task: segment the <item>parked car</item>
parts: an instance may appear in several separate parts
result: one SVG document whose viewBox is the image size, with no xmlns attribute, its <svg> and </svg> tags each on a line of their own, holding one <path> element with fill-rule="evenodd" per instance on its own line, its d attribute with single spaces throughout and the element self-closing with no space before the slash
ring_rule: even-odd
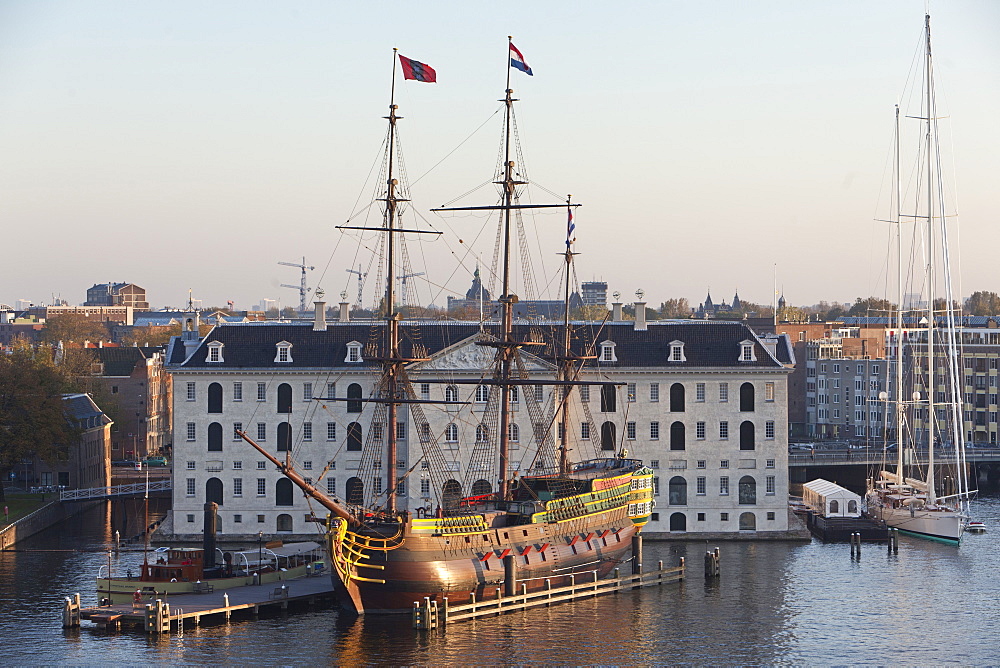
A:
<svg viewBox="0 0 1000 668">
<path fill-rule="evenodd" d="M 167 466 L 168 462 L 167 458 L 162 456 L 151 456 L 147 457 L 143 460 L 143 464 L 150 467 L 157 466 Z"/>
<path fill-rule="evenodd" d="M 134 468 L 137 463 L 135 460 L 126 459 L 122 460 L 113 460 L 111 463 L 113 467 L 130 467 Z"/>
</svg>

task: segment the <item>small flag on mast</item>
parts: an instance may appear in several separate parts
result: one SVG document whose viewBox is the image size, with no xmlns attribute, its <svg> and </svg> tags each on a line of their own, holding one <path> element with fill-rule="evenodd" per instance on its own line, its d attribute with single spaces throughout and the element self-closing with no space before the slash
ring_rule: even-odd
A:
<svg viewBox="0 0 1000 668">
<path fill-rule="evenodd" d="M 432 83 L 436 82 L 436 71 L 428 65 L 405 57 L 399 53 L 399 58 L 403 73 L 404 79 Z"/>
<path fill-rule="evenodd" d="M 509 42 L 510 56 L 510 65 L 531 76 L 533 76 L 532 70 L 526 62 L 523 56 L 516 46 Z"/>
<path fill-rule="evenodd" d="M 567 234 L 566 243 L 567 249 L 570 249 L 571 244 L 575 242 L 575 226 L 572 208 L 568 208 Z"/>
</svg>

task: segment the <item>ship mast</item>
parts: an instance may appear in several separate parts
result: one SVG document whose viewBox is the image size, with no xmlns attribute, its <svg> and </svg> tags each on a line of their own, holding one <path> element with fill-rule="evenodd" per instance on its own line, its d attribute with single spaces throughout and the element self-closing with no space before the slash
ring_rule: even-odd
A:
<svg viewBox="0 0 1000 668">
<path fill-rule="evenodd" d="M 387 413 L 385 429 L 387 439 L 386 462 L 389 479 L 386 509 L 391 515 L 396 509 L 396 499 L 397 419 L 399 378 L 403 363 L 399 359 L 399 320 L 394 310 L 395 254 L 395 223 L 399 201 L 396 192 L 397 183 L 394 177 L 394 162 L 397 116 L 394 101 L 397 49 L 393 48 L 393 69 L 389 111 L 389 137 L 386 202 L 386 211 L 384 220 L 387 239 L 387 264 L 385 302 L 386 323 L 383 367 L 386 385 Z"/>
<path fill-rule="evenodd" d="M 570 288 L 573 259 L 576 254 L 572 250 L 571 229 L 568 221 L 567 228 L 566 248 L 564 252 L 565 270 L 563 336 L 561 351 L 560 380 L 564 382 L 572 380 L 573 359 L 570 354 L 571 339 L 570 320 Z M 564 384 L 561 389 L 560 418 L 559 473 L 564 476 L 569 473 L 569 401 L 572 388 L 572 384 Z M 571 194 L 566 199 L 567 215 L 570 221 L 572 216 Z"/>
<path fill-rule="evenodd" d="M 899 109 L 898 104 L 895 109 L 895 154 L 894 158 L 895 166 L 895 219 L 897 238 L 896 242 L 897 267 L 896 359 L 895 374 L 896 397 L 895 412 L 897 455 L 897 461 L 896 472 L 898 476 L 898 484 L 902 485 L 904 480 L 903 467 L 903 439 L 904 427 L 903 422 L 905 411 L 903 392 L 903 317 L 902 313 L 903 301 L 902 238 L 902 232 L 900 210 L 900 158 Z"/>
<path fill-rule="evenodd" d="M 933 152 L 934 136 L 932 86 L 933 81 L 931 52 L 930 15 L 925 15 L 926 50 L 925 55 L 926 132 L 925 136 L 927 165 L 927 279 L 928 295 L 927 318 L 927 375 L 928 381 L 926 387 L 928 414 L 927 418 L 928 430 L 928 466 L 926 478 L 927 490 L 927 503 L 932 505 L 936 502 L 935 489 L 935 472 L 934 443 L 937 421 L 935 396 L 934 337 L 935 320 L 934 313 L 934 223 Z M 945 308 L 951 306 L 946 303 Z"/>
</svg>

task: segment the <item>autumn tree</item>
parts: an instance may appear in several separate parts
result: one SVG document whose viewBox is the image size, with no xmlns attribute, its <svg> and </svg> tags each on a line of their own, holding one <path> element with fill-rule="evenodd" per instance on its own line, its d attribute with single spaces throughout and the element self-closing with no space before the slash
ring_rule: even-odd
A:
<svg viewBox="0 0 1000 668">
<path fill-rule="evenodd" d="M 1000 295 L 994 292 L 986 291 L 978 291 L 973 293 L 965 302 L 965 310 L 967 314 L 978 316 L 989 316 L 1000 315 Z"/>
<path fill-rule="evenodd" d="M 683 318 L 689 318 L 691 315 L 691 308 L 687 298 L 671 298 L 660 304 L 659 311 L 659 316 L 664 319 Z"/>
<path fill-rule="evenodd" d="M 846 315 L 853 316 L 887 316 L 895 309 L 895 305 L 886 299 L 874 297 L 863 299 L 858 297 Z"/>
<path fill-rule="evenodd" d="M 72 389 L 65 374 L 56 364 L 49 346 L 34 348 L 25 339 L 14 341 L 12 353 L 0 356 L 0 480 L 8 480 L 11 469 L 23 460 L 35 457 L 52 464 L 67 457 L 69 444 L 78 440 L 79 432 L 66 418 L 62 394 Z M 0 501 L 4 500 L 3 487 L 0 483 Z"/>
<path fill-rule="evenodd" d="M 42 331 L 42 340 L 47 343 L 66 342 L 102 341 L 108 339 L 108 331 L 105 323 L 96 317 L 91 317 L 84 313 L 67 312 L 48 318 Z"/>
</svg>

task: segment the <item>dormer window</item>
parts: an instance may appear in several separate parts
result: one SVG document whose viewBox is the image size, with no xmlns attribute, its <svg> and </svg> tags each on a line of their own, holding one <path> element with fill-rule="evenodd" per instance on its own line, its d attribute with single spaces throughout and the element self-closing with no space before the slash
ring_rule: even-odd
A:
<svg viewBox="0 0 1000 668">
<path fill-rule="evenodd" d="M 752 362 L 757 361 L 754 351 L 754 342 L 749 340 L 740 341 L 740 352 L 738 360 L 740 362 Z"/>
<path fill-rule="evenodd" d="M 670 351 L 668 361 L 673 362 L 686 362 L 686 358 L 684 352 L 684 342 L 677 340 L 670 342 Z"/>
<path fill-rule="evenodd" d="M 274 360 L 275 363 L 289 363 L 293 361 L 292 359 L 291 352 L 292 344 L 286 341 L 283 341 L 276 344 L 276 356 Z"/>
<path fill-rule="evenodd" d="M 347 354 L 344 361 L 348 363 L 359 363 L 363 361 L 362 356 L 362 344 L 356 341 L 353 341 L 347 344 Z"/>
<path fill-rule="evenodd" d="M 223 356 L 223 352 L 224 343 L 216 341 L 207 344 L 207 357 L 206 361 L 212 363 L 220 363 L 224 362 Z"/>
<path fill-rule="evenodd" d="M 601 362 L 618 362 L 615 352 L 615 343 L 611 341 L 606 341 L 599 344 L 600 349 L 599 360 Z"/>
</svg>

